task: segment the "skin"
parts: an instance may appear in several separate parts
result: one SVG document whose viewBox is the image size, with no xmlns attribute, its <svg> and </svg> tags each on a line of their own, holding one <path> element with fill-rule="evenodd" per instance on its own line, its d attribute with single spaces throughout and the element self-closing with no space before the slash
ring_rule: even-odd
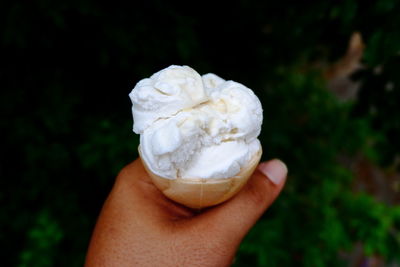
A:
<svg viewBox="0 0 400 267">
<path fill-rule="evenodd" d="M 246 186 L 232 199 L 220 205 L 200 211 L 192 210 L 175 203 L 167 198 L 153 185 L 140 160 L 138 159 L 122 169 L 117 178 L 111 192 L 104 204 L 93 233 L 87 254 L 85 266 L 228 266 L 232 263 L 239 244 L 250 229 L 273 202 L 279 194 L 285 184 L 287 168 L 278 160 L 261 163 L 250 179 Z M 267 171 L 275 177 L 268 179 Z"/>
</svg>

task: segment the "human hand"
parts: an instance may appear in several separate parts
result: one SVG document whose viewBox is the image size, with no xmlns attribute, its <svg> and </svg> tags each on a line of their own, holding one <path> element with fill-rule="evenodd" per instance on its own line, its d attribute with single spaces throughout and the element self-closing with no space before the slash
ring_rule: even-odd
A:
<svg viewBox="0 0 400 267">
<path fill-rule="evenodd" d="M 227 266 L 231 264 L 239 244 L 246 234 L 264 212 L 273 202 L 279 194 L 285 183 L 287 172 L 286 166 L 280 160 L 273 160 L 259 164 L 257 169 L 242 190 L 230 200 L 217 206 L 206 209 L 200 212 L 184 207 L 168 199 L 153 185 L 140 160 L 140 158 L 123 168 L 118 176 L 112 190 L 104 204 L 93 233 L 86 259 L 86 266 Z"/>
</svg>

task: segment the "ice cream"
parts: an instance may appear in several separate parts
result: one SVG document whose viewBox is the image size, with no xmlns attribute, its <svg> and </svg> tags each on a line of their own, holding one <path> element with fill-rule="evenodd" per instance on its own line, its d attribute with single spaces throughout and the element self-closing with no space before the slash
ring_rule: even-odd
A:
<svg viewBox="0 0 400 267">
<path fill-rule="evenodd" d="M 259 100 L 250 89 L 239 83 L 232 81 L 227 81 L 214 74 L 208 74 L 201 76 L 194 70 L 187 66 L 178 66 L 172 65 L 139 82 L 129 95 L 133 103 L 132 110 L 134 122 L 133 131 L 140 135 L 140 153 L 143 163 L 151 175 L 168 181 L 163 181 L 170 184 L 176 182 L 187 184 L 200 183 L 204 184 L 233 183 L 233 179 L 239 179 L 243 172 L 254 167 L 257 163 L 261 154 L 261 145 L 257 138 L 261 130 L 262 118 L 262 108 Z"/>
</svg>

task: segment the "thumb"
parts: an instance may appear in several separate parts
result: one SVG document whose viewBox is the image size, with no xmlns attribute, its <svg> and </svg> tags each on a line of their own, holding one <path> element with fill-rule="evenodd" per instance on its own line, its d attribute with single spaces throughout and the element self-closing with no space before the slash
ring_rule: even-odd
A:
<svg viewBox="0 0 400 267">
<path fill-rule="evenodd" d="M 198 216 L 197 221 L 199 227 L 206 227 L 202 233 L 208 233 L 215 238 L 218 236 L 223 239 L 232 244 L 238 244 L 265 211 L 274 201 L 281 191 L 285 183 L 287 172 L 287 167 L 282 161 L 275 159 L 267 162 L 260 163 L 257 169 L 253 174 L 249 181 L 241 191 L 233 198 L 224 204 L 214 207 Z"/>
</svg>

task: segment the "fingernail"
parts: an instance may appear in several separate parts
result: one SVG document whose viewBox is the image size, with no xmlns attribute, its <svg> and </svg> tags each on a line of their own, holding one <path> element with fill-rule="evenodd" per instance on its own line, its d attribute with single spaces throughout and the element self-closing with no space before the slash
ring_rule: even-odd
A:
<svg viewBox="0 0 400 267">
<path fill-rule="evenodd" d="M 277 159 L 273 159 L 273 160 L 267 162 L 263 162 L 259 164 L 258 168 L 270 181 L 276 185 L 280 184 L 286 177 L 288 171 L 287 167 L 282 161 Z"/>
</svg>

